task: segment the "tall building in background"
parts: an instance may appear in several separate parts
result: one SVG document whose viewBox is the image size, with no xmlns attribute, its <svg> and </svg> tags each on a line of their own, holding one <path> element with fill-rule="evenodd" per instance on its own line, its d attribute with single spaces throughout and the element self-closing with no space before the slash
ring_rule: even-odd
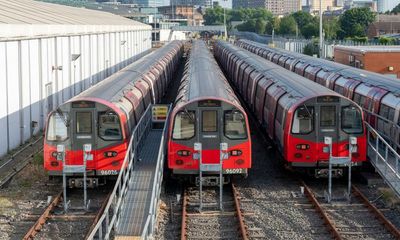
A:
<svg viewBox="0 0 400 240">
<path fill-rule="evenodd" d="M 233 8 L 236 9 L 241 7 L 246 8 L 265 8 L 270 11 L 275 15 L 281 15 L 298 11 L 302 10 L 301 9 L 302 0 L 233 0 L 232 5 Z"/>
<path fill-rule="evenodd" d="M 123 0 L 122 2 L 124 3 L 135 4 L 141 7 L 159 7 L 164 5 L 164 1 L 162 0 Z"/>
<path fill-rule="evenodd" d="M 322 0 L 322 11 L 326 11 L 331 9 L 331 8 L 335 7 L 336 3 L 336 0 Z M 310 0 L 309 3 L 310 8 L 311 12 L 319 12 L 320 8 L 320 0 Z"/>
<path fill-rule="evenodd" d="M 392 10 L 390 9 L 389 8 L 389 0 L 377 0 L 377 4 L 378 12 L 385 12 L 389 10 Z M 395 0 L 390 0 L 393 1 Z"/>
<path fill-rule="evenodd" d="M 211 7 L 212 5 L 213 0 L 171 0 L 171 4 L 174 5 L 189 5 L 193 6 L 196 5 L 196 6 Z"/>
</svg>

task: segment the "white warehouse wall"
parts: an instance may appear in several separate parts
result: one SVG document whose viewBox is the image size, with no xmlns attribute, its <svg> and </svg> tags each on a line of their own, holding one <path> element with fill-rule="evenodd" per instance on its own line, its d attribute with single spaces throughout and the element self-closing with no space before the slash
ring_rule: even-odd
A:
<svg viewBox="0 0 400 240">
<path fill-rule="evenodd" d="M 126 66 L 148 52 L 151 47 L 151 29 L 141 29 L 116 32 L 109 32 L 81 35 L 48 37 L 29 39 L 11 40 L 0 40 L 0 156 L 24 143 L 44 127 L 48 113 L 67 100 Z M 38 128 L 32 129 L 32 121 L 38 122 Z M 72 59 L 79 55 L 77 59 Z"/>
</svg>

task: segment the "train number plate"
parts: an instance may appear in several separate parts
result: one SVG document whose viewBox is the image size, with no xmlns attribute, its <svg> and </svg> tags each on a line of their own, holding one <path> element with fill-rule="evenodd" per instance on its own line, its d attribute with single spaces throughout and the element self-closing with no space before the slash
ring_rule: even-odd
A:
<svg viewBox="0 0 400 240">
<path fill-rule="evenodd" d="M 242 174 L 246 173 L 246 169 L 224 169 L 223 173 L 226 174 Z"/>
<path fill-rule="evenodd" d="M 96 174 L 101 175 L 118 175 L 119 171 L 115 170 L 100 170 L 96 172 L 98 173 Z"/>
</svg>

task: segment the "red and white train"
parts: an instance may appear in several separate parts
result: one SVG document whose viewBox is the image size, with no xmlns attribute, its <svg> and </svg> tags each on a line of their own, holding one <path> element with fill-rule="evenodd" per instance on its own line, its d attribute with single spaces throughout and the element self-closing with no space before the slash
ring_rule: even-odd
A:
<svg viewBox="0 0 400 240">
<path fill-rule="evenodd" d="M 251 138 L 247 116 L 245 112 L 211 53 L 203 41 L 194 41 L 191 50 L 173 110 L 170 117 L 168 145 L 168 168 L 172 170 L 173 174 L 182 177 L 192 177 L 199 174 L 199 159 L 195 157 L 197 152 L 194 147 L 195 143 L 202 143 L 201 160 L 203 164 L 220 164 L 220 143 L 227 143 L 228 158 L 224 159 L 222 168 L 224 175 L 246 175 L 251 167 Z M 218 173 L 213 171 L 205 172 L 209 178 Z M 218 182 L 218 178 L 213 181 Z"/>
<path fill-rule="evenodd" d="M 65 150 L 65 162 L 69 165 L 83 165 L 83 144 L 91 144 L 93 159 L 87 162 L 88 182 L 95 186 L 99 184 L 99 180 L 105 180 L 106 176 L 118 175 L 120 169 L 125 156 L 131 134 L 142 115 L 148 106 L 153 103 L 158 103 L 166 91 L 183 54 L 183 43 L 177 40 L 153 52 L 85 91 L 59 106 L 56 110 L 49 114 L 46 126 L 44 145 L 44 167 L 48 172 L 50 176 L 62 176 L 62 161 L 57 160 L 57 145 L 63 145 Z M 81 186 L 83 181 L 81 174 L 69 174 L 69 185 Z"/>
<path fill-rule="evenodd" d="M 356 167 L 366 160 L 366 136 L 362 109 L 355 103 L 337 93 L 282 68 L 248 51 L 223 41 L 218 41 L 214 47 L 214 54 L 240 95 L 259 122 L 263 129 L 278 148 L 287 164 L 293 167 L 302 168 L 318 176 L 324 176 L 327 172 L 327 166 L 329 157 L 323 137 L 331 137 L 333 142 L 332 149 L 333 156 L 341 157 L 349 156 L 349 137 L 357 137 L 357 151 L 352 153 L 352 162 Z M 333 173 L 339 176 L 344 172 L 339 166 Z"/>
<path fill-rule="evenodd" d="M 271 48 L 263 44 L 247 40 L 239 40 L 235 44 L 297 74 L 328 88 L 352 100 L 362 107 L 364 111 L 366 121 L 391 143 L 393 147 L 400 149 L 400 82 L 392 78 L 379 74 L 371 72 L 334 62 L 280 49 Z"/>
</svg>

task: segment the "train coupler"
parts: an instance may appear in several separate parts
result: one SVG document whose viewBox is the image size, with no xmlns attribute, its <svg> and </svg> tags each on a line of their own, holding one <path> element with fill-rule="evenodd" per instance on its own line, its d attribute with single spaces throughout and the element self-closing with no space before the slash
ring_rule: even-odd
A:
<svg viewBox="0 0 400 240">
<path fill-rule="evenodd" d="M 84 186 L 84 179 L 82 178 L 69 178 L 68 181 L 68 187 L 71 188 L 83 188 Z M 86 179 L 87 187 L 90 188 L 97 188 L 99 185 L 99 179 L 97 178 L 88 178 Z"/>
<path fill-rule="evenodd" d="M 315 178 L 328 178 L 329 176 L 329 168 L 325 168 L 321 169 L 315 169 Z M 343 169 L 337 168 L 333 169 L 332 170 L 332 177 L 335 178 L 339 178 L 343 177 Z"/>
<path fill-rule="evenodd" d="M 220 180 L 219 176 L 203 176 L 202 178 L 203 186 L 219 186 L 220 184 Z M 230 178 L 225 176 L 223 178 L 223 184 L 228 184 L 230 182 Z M 199 186 L 200 181 L 198 176 L 195 180 L 196 186 Z"/>
</svg>

